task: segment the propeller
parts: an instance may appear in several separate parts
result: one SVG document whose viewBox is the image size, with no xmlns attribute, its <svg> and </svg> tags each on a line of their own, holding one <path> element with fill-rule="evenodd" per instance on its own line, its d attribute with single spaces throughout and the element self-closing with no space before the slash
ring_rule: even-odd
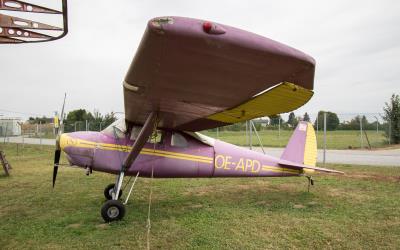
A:
<svg viewBox="0 0 400 250">
<path fill-rule="evenodd" d="M 58 117 L 56 116 L 54 121 L 57 134 L 56 141 L 56 147 L 54 157 L 53 179 L 52 184 L 53 182 L 53 188 L 54 188 L 58 171 L 58 168 L 61 154 L 60 139 L 61 135 L 63 132 L 64 126 L 63 128 L 64 110 L 66 97 L 66 93 L 65 92 L 60 119 L 58 122 Z M 58 129 L 57 127 L 58 125 Z"/>
</svg>

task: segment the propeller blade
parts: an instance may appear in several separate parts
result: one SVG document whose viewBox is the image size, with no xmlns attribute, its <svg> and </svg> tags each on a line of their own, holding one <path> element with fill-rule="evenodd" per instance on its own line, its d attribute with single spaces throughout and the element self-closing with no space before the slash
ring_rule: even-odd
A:
<svg viewBox="0 0 400 250">
<path fill-rule="evenodd" d="M 59 160 L 60 160 L 61 151 L 62 150 L 59 149 L 55 150 L 54 161 L 53 178 L 53 188 L 54 188 L 56 180 L 58 169 Z"/>
<path fill-rule="evenodd" d="M 64 114 L 64 110 L 66 97 L 66 93 L 65 92 L 64 99 L 61 113 L 60 122 L 60 133 L 63 133 L 63 126 Z"/>
<path fill-rule="evenodd" d="M 54 156 L 54 160 L 53 177 L 53 188 L 54 188 L 58 171 L 58 166 L 60 159 L 61 154 L 60 141 L 61 134 L 63 133 L 63 126 L 64 112 L 66 96 L 66 92 L 64 96 L 63 104 L 61 112 L 61 116 L 59 119 L 59 127 L 57 132 L 56 143 L 56 148 Z"/>
</svg>

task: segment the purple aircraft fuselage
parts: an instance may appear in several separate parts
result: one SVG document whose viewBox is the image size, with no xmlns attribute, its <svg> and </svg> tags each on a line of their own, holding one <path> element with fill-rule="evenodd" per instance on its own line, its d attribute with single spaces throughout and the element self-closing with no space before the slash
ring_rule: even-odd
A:
<svg viewBox="0 0 400 250">
<path fill-rule="evenodd" d="M 188 134 L 174 131 L 163 131 L 161 142 L 147 142 L 135 162 L 128 169 L 125 175 L 135 175 L 139 172 L 141 177 L 150 177 L 153 169 L 154 177 L 163 178 L 196 177 L 253 177 L 296 176 L 302 174 L 301 170 L 286 168 L 279 164 L 280 159 L 269 156 L 217 140 L 207 144 Z M 135 141 L 125 137 L 117 139 L 102 132 L 75 132 L 62 135 L 60 139 L 61 148 L 66 153 L 68 161 L 73 165 L 98 171 L 114 174 L 118 174 L 122 163 Z"/>
</svg>

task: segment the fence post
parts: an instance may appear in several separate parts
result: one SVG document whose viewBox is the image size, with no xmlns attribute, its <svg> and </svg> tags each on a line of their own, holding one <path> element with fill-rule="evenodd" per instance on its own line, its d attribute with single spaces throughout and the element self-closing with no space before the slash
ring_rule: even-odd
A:
<svg viewBox="0 0 400 250">
<path fill-rule="evenodd" d="M 324 130 L 324 136 L 323 140 L 324 142 L 323 157 L 323 164 L 325 167 L 326 161 L 326 119 L 327 121 L 326 116 L 326 112 L 324 112 L 324 126 L 323 124 Z"/>
<path fill-rule="evenodd" d="M 360 116 L 360 147 L 362 150 L 363 146 L 363 135 L 362 120 L 362 116 Z"/>
<path fill-rule="evenodd" d="M 375 115 L 374 117 L 376 120 L 377 125 L 376 128 L 376 132 L 378 135 L 379 131 L 379 122 L 377 117 Z"/>
<path fill-rule="evenodd" d="M 388 132 L 389 136 L 389 145 L 391 145 L 391 118 L 389 121 L 389 134 Z"/>
<path fill-rule="evenodd" d="M 22 156 L 24 156 L 24 134 L 22 134 Z"/>
<path fill-rule="evenodd" d="M 42 131 L 41 121 L 39 121 L 38 127 L 39 129 L 39 133 L 38 131 L 40 142 L 40 148 L 42 151 L 42 140 L 41 129 Z"/>
<path fill-rule="evenodd" d="M 249 125 L 249 146 L 252 151 L 252 132 L 251 119 L 249 122 L 250 127 Z"/>
<path fill-rule="evenodd" d="M 217 139 L 219 139 L 219 127 L 217 127 L 217 132 L 216 130 L 217 134 L 215 135 L 217 135 Z"/>
<path fill-rule="evenodd" d="M 246 121 L 245 126 L 246 131 L 245 132 L 246 142 L 246 146 L 249 145 L 249 141 L 248 128 L 248 121 Z"/>
<path fill-rule="evenodd" d="M 7 133 L 8 128 L 8 124 L 6 121 L 6 125 L 4 137 L 4 145 L 6 143 Z"/>
<path fill-rule="evenodd" d="M 279 116 L 278 123 L 278 135 L 279 147 L 281 145 L 280 142 L 280 137 L 281 133 L 280 129 L 281 125 L 281 119 Z"/>
</svg>

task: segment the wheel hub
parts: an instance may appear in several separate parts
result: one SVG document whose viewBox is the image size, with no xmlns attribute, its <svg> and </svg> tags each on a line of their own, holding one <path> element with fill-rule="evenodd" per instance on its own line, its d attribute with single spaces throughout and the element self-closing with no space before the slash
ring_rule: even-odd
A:
<svg viewBox="0 0 400 250">
<path fill-rule="evenodd" d="M 115 218 L 118 217 L 119 213 L 120 213 L 118 208 L 114 206 L 110 206 L 112 207 L 109 207 L 107 211 L 107 215 L 111 218 Z"/>
</svg>

